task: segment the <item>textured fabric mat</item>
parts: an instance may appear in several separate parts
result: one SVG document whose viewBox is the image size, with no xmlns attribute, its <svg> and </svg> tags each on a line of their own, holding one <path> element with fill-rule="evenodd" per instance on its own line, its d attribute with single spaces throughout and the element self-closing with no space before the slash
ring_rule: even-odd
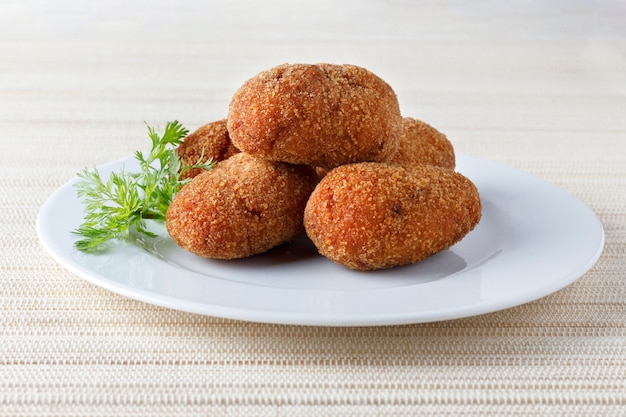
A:
<svg viewBox="0 0 626 417">
<path fill-rule="evenodd" d="M 564 2 L 525 2 L 515 7 L 482 0 L 471 7 L 450 1 L 427 5 L 419 1 L 322 1 L 304 8 L 280 1 L 254 10 L 251 2 L 133 2 L 88 3 L 0 2 L 0 251 L 0 416 L 282 415 L 403 416 L 416 415 L 513 416 L 626 416 L 626 53 L 626 11 L 620 2 L 575 3 Z M 161 125 L 175 117 L 190 129 L 225 116 L 230 96 L 242 82 L 260 70 L 284 62 L 347 62 L 366 66 L 387 80 L 396 89 L 404 114 L 424 119 L 447 134 L 457 151 L 495 160 L 537 175 L 571 192 L 595 210 L 606 231 L 606 246 L 597 264 L 574 284 L 535 302 L 490 314 L 458 320 L 402 326 L 350 328 L 305 327 L 247 323 L 178 312 L 127 299 L 90 284 L 57 265 L 40 246 L 34 226 L 38 210 L 49 195 L 81 169 L 131 155 L 146 146 L 145 123 Z"/>
</svg>

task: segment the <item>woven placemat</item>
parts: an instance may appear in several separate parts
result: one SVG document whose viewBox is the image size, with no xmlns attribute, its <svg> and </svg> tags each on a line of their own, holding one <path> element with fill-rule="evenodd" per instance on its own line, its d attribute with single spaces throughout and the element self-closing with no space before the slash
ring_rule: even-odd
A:
<svg viewBox="0 0 626 417">
<path fill-rule="evenodd" d="M 323 415 L 368 416 L 460 415 L 471 416 L 626 416 L 626 89 L 626 39 L 617 25 L 601 29 L 597 37 L 573 36 L 586 20 L 584 10 L 575 9 L 563 32 L 553 31 L 556 7 L 546 10 L 541 21 L 532 20 L 533 34 L 522 29 L 531 11 L 518 15 L 499 5 L 500 27 L 513 26 L 503 39 L 488 33 L 490 19 L 464 20 L 478 11 L 426 8 L 425 29 L 414 29 L 402 15 L 418 16 L 407 2 L 384 2 L 404 26 L 384 24 L 376 41 L 362 23 L 339 40 L 312 31 L 303 42 L 295 42 L 274 26 L 261 41 L 250 34 L 257 26 L 234 34 L 201 32 L 204 36 L 191 41 L 184 17 L 197 24 L 201 2 L 186 3 L 185 14 L 154 8 L 147 15 L 163 23 L 172 12 L 180 24 L 170 37 L 161 32 L 150 38 L 146 21 L 133 33 L 130 21 L 111 13 L 80 25 L 82 15 L 95 16 L 87 6 L 75 16 L 71 7 L 35 12 L 33 21 L 13 12 L 35 7 L 31 1 L 10 7 L 2 19 L 6 36 L 0 39 L 0 207 L 0 416 L 160 416 L 183 415 L 316 416 Z M 293 60 L 351 62 L 372 68 L 395 86 L 404 114 L 424 119 L 447 134 L 458 151 L 501 162 L 539 176 L 571 192 L 592 208 L 605 227 L 605 250 L 596 265 L 574 284 L 540 300 L 494 313 L 457 320 L 400 326 L 345 328 L 272 325 L 213 318 L 166 309 L 125 298 L 88 283 L 56 264 L 38 242 L 34 221 L 43 202 L 81 168 L 120 159 L 146 146 L 145 122 L 159 125 L 176 117 L 190 128 L 224 117 L 230 96 L 244 79 L 269 66 Z M 94 35 L 88 39 L 72 35 L 72 31 Z M 362 7 L 350 1 L 343 12 Z M 33 24 L 32 37 L 22 28 Z M 603 21 L 594 11 L 591 22 Z M 41 20 L 49 12 L 55 19 Z M 59 34 L 46 40 L 47 32 Z"/>
</svg>

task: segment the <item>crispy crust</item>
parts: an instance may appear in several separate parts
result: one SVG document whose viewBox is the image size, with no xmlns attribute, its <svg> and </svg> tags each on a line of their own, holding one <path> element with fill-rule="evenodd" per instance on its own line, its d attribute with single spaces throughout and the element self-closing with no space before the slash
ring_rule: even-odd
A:
<svg viewBox="0 0 626 417">
<path fill-rule="evenodd" d="M 305 211 L 304 222 L 307 233 L 321 254 L 338 263 L 356 270 L 374 270 L 414 263 L 449 247 L 460 240 L 478 224 L 481 216 L 481 203 L 477 189 L 471 181 L 462 175 L 451 170 L 427 165 L 394 166 L 383 163 L 361 163 L 341 166 L 331 171 L 322 179 L 309 199 Z"/>
<path fill-rule="evenodd" d="M 184 249 L 206 258 L 230 259 L 241 258 L 264 252 L 282 243 L 292 240 L 303 232 L 302 216 L 306 202 L 318 179 L 312 167 L 272 162 L 255 158 L 244 153 L 239 153 L 220 163 L 212 170 L 203 172 L 182 188 L 168 209 L 166 217 L 167 230 L 175 242 Z"/>
<path fill-rule="evenodd" d="M 199 162 L 206 162 L 210 159 L 216 162 L 222 161 L 239 152 L 239 151 L 231 142 L 227 129 L 227 120 L 223 119 L 209 123 L 203 125 L 193 132 L 186 136 L 182 143 L 177 147 L 177 152 L 181 160 L 190 166 Z M 202 172 L 202 169 L 192 169 L 185 172 L 182 176 L 184 178 L 192 178 Z"/>
<path fill-rule="evenodd" d="M 348 163 L 367 161 L 381 161 L 395 153 L 400 139 L 402 119 L 397 98 L 393 90 L 385 81 L 366 69 L 351 65 L 321 64 L 285 64 L 262 72 L 245 82 L 234 95 L 229 106 L 228 121 L 229 134 L 236 147 L 250 154 L 272 160 L 330 168 Z"/>
<path fill-rule="evenodd" d="M 455 169 L 455 156 L 454 149 L 452 144 L 445 135 L 430 125 L 420 120 L 408 117 L 404 117 L 402 121 L 402 133 L 397 152 L 385 160 L 385 162 L 402 165 L 411 164 L 426 164 L 451 169 Z"/>
</svg>

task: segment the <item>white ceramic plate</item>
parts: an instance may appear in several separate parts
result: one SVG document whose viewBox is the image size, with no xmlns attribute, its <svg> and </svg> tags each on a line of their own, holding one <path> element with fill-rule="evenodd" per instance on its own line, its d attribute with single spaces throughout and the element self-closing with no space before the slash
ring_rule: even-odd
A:
<svg viewBox="0 0 626 417">
<path fill-rule="evenodd" d="M 56 191 L 41 208 L 37 221 L 38 235 L 45 248 L 57 262 L 86 280 L 116 293 L 152 304 L 195 313 L 249 321 L 290 324 L 344 326 L 384 325 L 436 321 L 477 315 L 515 306 L 543 297 L 568 285 L 588 271 L 600 256 L 604 243 L 603 227 L 594 213 L 579 200 L 558 187 L 526 173 L 489 161 L 463 155 L 457 155 L 457 170 L 467 176 L 477 185 L 483 204 L 483 214 L 480 224 L 457 245 L 418 264 L 375 272 L 356 272 L 335 264 L 317 254 L 311 243 L 305 238 L 262 255 L 234 261 L 209 260 L 197 257 L 178 248 L 168 236 L 162 224 L 154 227 L 161 237 L 134 244 L 122 241 L 103 254 L 87 255 L 74 250 L 75 236 L 71 233 L 83 220 L 83 207 L 77 197 L 73 180 Z M 99 168 L 103 176 L 124 166 L 126 170 L 137 169 L 132 157 Z"/>
</svg>

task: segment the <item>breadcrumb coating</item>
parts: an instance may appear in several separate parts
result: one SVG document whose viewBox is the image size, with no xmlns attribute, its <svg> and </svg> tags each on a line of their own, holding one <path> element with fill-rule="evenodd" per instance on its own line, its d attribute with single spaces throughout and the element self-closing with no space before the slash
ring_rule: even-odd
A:
<svg viewBox="0 0 626 417">
<path fill-rule="evenodd" d="M 201 162 L 206 162 L 210 159 L 216 162 L 222 161 L 239 152 L 239 151 L 232 143 L 229 136 L 227 128 L 227 119 L 224 119 L 205 124 L 201 126 L 196 130 L 185 137 L 182 143 L 178 146 L 177 151 L 179 158 L 187 164 L 192 165 Z M 190 169 L 181 176 L 184 178 L 192 178 L 205 170 L 199 169 Z"/>
<path fill-rule="evenodd" d="M 480 220 L 482 207 L 477 189 L 469 179 L 458 173 L 448 169 L 426 165 L 399 166 L 382 163 L 360 163 L 341 166 L 329 172 L 319 183 L 310 197 L 305 209 L 304 222 L 307 233 L 321 254 L 337 263 L 356 270 L 376 270 L 414 263 L 449 247 L 460 240 L 476 226 Z"/>
<path fill-rule="evenodd" d="M 404 117 L 402 121 L 402 134 L 399 143 L 398 150 L 391 156 L 384 161 L 393 164 L 426 164 L 451 169 L 455 169 L 455 156 L 454 149 L 452 144 L 445 135 L 430 125 L 420 120 L 409 117 Z"/>
<path fill-rule="evenodd" d="M 166 227 L 173 240 L 184 249 L 206 258 L 231 259 L 241 258 L 264 252 L 274 247 L 291 240 L 303 233 L 303 212 L 308 198 L 318 180 L 314 168 L 268 161 L 256 158 L 244 153 L 239 153 L 220 163 L 213 169 L 199 174 L 176 195 L 166 214 Z"/>
<path fill-rule="evenodd" d="M 245 82 L 234 95 L 229 105 L 228 120 L 228 131 L 235 146 L 243 151 L 266 159 L 329 168 L 349 163 L 368 161 L 381 161 L 396 152 L 402 129 L 402 118 L 397 97 L 390 85 L 368 70 L 357 66 L 321 63 L 317 64 L 284 64 L 262 72 Z"/>
<path fill-rule="evenodd" d="M 210 159 L 220 162 L 211 171 L 191 170 L 184 175 L 194 179 L 182 188 L 166 212 L 166 227 L 173 240 L 184 249 L 203 257 L 221 259 L 237 259 L 265 252 L 306 232 L 322 255 L 351 269 L 364 271 L 382 269 L 415 263 L 450 247 L 465 237 L 480 222 L 482 207 L 478 190 L 470 180 L 454 170 L 456 164 L 453 146 L 445 135 L 423 121 L 401 115 L 397 97 L 390 85 L 367 69 L 356 65 L 314 64 L 284 64 L 261 72 L 244 83 L 231 98 L 227 118 L 206 124 L 187 136 L 176 151 L 187 165 Z"/>
</svg>

